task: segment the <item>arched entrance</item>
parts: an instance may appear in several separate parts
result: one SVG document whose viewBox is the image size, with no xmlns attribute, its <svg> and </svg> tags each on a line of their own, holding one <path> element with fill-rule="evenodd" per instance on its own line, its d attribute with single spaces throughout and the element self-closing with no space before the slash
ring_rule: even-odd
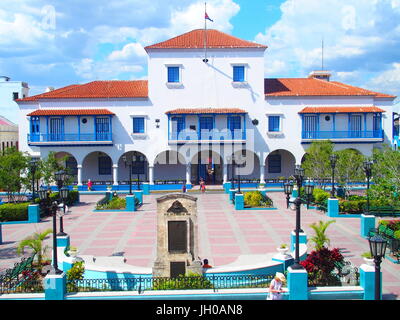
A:
<svg viewBox="0 0 400 320">
<path fill-rule="evenodd" d="M 234 159 L 238 159 L 236 161 L 229 157 L 228 156 L 227 174 L 228 180 L 232 180 L 232 174 L 234 179 L 238 176 L 234 171 L 235 164 L 240 166 L 240 178 L 243 180 L 260 180 L 260 161 L 258 155 L 253 152 L 249 150 L 244 149 L 234 152 Z"/>
<path fill-rule="evenodd" d="M 54 156 L 59 163 L 66 168 L 67 173 L 72 177 L 73 177 L 73 182 L 76 183 L 77 181 L 77 175 L 78 171 L 77 166 L 77 161 L 75 157 L 71 154 L 67 152 L 58 152 L 54 154 Z"/>
<path fill-rule="evenodd" d="M 223 178 L 223 161 L 221 156 L 217 152 L 210 150 L 202 150 L 195 154 L 191 162 L 191 180 L 192 184 L 199 184 L 201 177 L 208 184 L 222 184 Z"/>
<path fill-rule="evenodd" d="M 86 155 L 82 162 L 82 181 L 84 185 L 90 179 L 94 183 L 104 184 L 108 184 L 112 183 L 113 179 L 112 172 L 112 161 L 111 157 L 107 154 L 101 151 L 96 151 L 90 153 Z"/>
<path fill-rule="evenodd" d="M 295 167 L 296 161 L 295 156 L 290 152 L 281 148 L 270 153 L 267 157 L 265 161 L 265 175 L 266 179 L 271 178 L 271 179 L 282 178 L 287 178 L 293 175 Z"/>
<path fill-rule="evenodd" d="M 148 176 L 149 165 L 147 157 L 142 153 L 138 151 L 128 151 L 121 156 L 118 161 L 118 174 L 119 184 L 125 184 L 129 183 L 129 167 L 131 167 L 131 180 L 139 180 L 140 182 L 144 182 L 148 181 L 149 174 Z"/>
<path fill-rule="evenodd" d="M 186 177 L 186 166 L 184 157 L 176 151 L 171 150 L 161 152 L 157 155 L 154 161 L 154 181 L 156 182 L 160 180 L 179 181 L 185 181 Z"/>
</svg>

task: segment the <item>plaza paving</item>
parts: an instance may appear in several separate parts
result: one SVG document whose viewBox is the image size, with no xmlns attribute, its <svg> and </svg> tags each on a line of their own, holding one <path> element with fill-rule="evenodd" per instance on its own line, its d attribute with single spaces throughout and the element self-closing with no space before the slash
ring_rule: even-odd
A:
<svg viewBox="0 0 400 320">
<path fill-rule="evenodd" d="M 223 193 L 192 194 L 198 198 L 199 250 L 201 259 L 208 258 L 211 265 L 218 266 L 233 262 L 240 254 L 258 254 L 272 252 L 282 243 L 290 244 L 290 233 L 295 227 L 295 211 L 286 209 L 286 200 L 283 192 L 271 192 L 269 194 L 278 210 L 235 211 L 232 205 L 228 203 L 228 195 Z M 152 267 L 156 254 L 156 198 L 162 194 L 144 195 L 144 204 L 137 212 L 93 212 L 95 204 L 102 196 L 98 195 L 81 195 L 81 204 L 70 208 L 70 212 L 64 219 L 64 230 L 71 236 L 71 245 L 78 247 L 80 254 L 100 256 L 123 255 L 126 259 L 128 264 L 146 267 Z M 328 227 L 327 234 L 331 242 L 331 247 L 339 247 L 343 255 L 355 265 L 360 266 L 363 262 L 360 254 L 369 250 L 368 241 L 360 237 L 360 218 L 337 218 L 335 222 Z M 0 271 L 10 267 L 21 258 L 16 253 L 16 247 L 19 241 L 35 232 L 51 228 L 51 219 L 47 218 L 39 224 L 25 224 L 3 225 L 3 243 L 0 247 Z M 400 266 L 385 259 L 382 264 L 383 276 L 383 291 L 385 299 L 400 299 Z M 302 209 L 301 226 L 310 238 L 314 233 L 309 225 L 320 220 L 330 220 L 321 211 Z M 45 242 L 51 247 L 51 235 Z"/>
</svg>

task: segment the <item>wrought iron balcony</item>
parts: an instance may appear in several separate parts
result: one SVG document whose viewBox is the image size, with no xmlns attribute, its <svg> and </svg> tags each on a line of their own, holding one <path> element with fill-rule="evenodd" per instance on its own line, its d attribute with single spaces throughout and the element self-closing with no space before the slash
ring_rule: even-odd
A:
<svg viewBox="0 0 400 320">
<path fill-rule="evenodd" d="M 28 134 L 28 145 L 50 145 L 59 144 L 66 145 L 71 144 L 75 145 L 84 144 L 86 145 L 91 144 L 112 144 L 112 133 L 107 132 L 105 133 L 61 133 L 39 134 Z"/>
<path fill-rule="evenodd" d="M 384 136 L 384 130 L 375 130 L 373 131 L 302 131 L 302 138 L 303 142 L 309 140 L 328 140 L 347 141 L 351 142 L 352 141 L 371 141 L 373 142 L 382 141 Z"/>
</svg>

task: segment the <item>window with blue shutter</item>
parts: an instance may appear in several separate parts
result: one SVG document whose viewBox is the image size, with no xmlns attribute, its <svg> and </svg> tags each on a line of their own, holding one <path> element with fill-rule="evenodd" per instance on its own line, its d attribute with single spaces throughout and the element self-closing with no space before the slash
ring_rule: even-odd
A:
<svg viewBox="0 0 400 320">
<path fill-rule="evenodd" d="M 280 116 L 269 116 L 268 119 L 268 131 L 271 132 L 279 132 L 280 130 Z"/>
<path fill-rule="evenodd" d="M 168 67 L 168 83 L 178 83 L 180 82 L 179 73 L 179 67 Z"/>
<path fill-rule="evenodd" d="M 111 175 L 112 167 L 112 162 L 110 157 L 108 156 L 99 156 L 98 159 L 98 169 L 99 175 Z"/>
<path fill-rule="evenodd" d="M 231 132 L 232 137 L 233 139 L 234 135 L 235 130 L 240 130 L 241 128 L 241 117 L 239 116 L 229 116 L 228 119 L 228 128 Z"/>
<path fill-rule="evenodd" d="M 233 81 L 236 82 L 244 82 L 245 80 L 245 67 L 243 66 L 233 66 Z"/>
<path fill-rule="evenodd" d="M 134 117 L 133 120 L 133 133 L 144 133 L 144 117 Z"/>
<path fill-rule="evenodd" d="M 200 130 L 212 130 L 213 128 L 213 117 L 200 117 Z"/>
<path fill-rule="evenodd" d="M 271 173 L 281 173 L 281 155 L 270 155 L 268 158 L 268 172 Z"/>
</svg>

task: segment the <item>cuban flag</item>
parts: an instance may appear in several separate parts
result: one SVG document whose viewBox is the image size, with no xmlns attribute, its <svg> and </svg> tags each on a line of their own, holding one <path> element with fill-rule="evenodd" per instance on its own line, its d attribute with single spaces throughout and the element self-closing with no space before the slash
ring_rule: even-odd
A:
<svg viewBox="0 0 400 320">
<path fill-rule="evenodd" d="M 205 11 L 205 19 L 210 20 L 212 22 L 214 21 L 209 17 L 207 13 Z"/>
</svg>

